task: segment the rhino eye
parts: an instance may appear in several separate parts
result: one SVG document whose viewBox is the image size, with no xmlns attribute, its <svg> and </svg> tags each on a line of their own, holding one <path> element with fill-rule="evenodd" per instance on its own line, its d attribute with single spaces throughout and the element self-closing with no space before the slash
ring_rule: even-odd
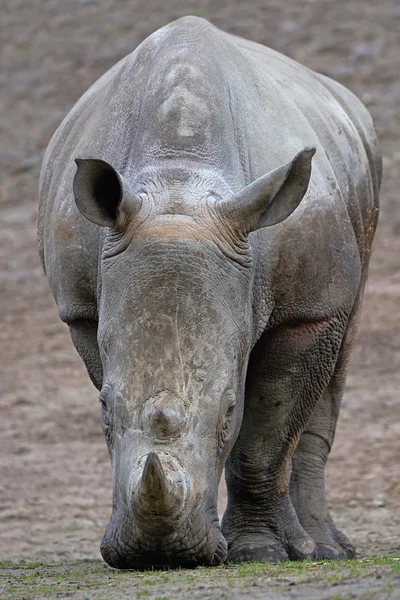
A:
<svg viewBox="0 0 400 600">
<path fill-rule="evenodd" d="M 111 386 L 105 385 L 102 390 L 99 397 L 99 401 L 101 406 L 101 423 L 109 451 L 113 441 L 113 416 L 112 395 L 112 391 Z"/>
<path fill-rule="evenodd" d="M 229 420 L 231 418 L 234 413 L 235 409 L 236 403 L 234 400 L 228 407 L 227 411 L 226 412 L 226 416 Z"/>
<path fill-rule="evenodd" d="M 111 403 L 112 389 L 111 385 L 110 385 L 106 383 L 103 387 L 100 393 L 99 400 L 100 403 L 102 408 L 106 411 L 108 410 L 108 407 Z"/>
<path fill-rule="evenodd" d="M 236 403 L 235 396 L 233 392 L 229 392 L 225 398 L 226 406 L 225 413 L 222 413 L 222 417 L 220 421 L 218 432 L 218 444 L 220 453 L 224 448 L 227 442 L 231 435 L 232 426 L 232 421 L 235 410 Z"/>
<path fill-rule="evenodd" d="M 225 418 L 225 420 L 230 420 L 234 413 L 236 405 L 236 399 L 233 390 L 228 390 L 225 394 L 224 402 L 226 407 Z"/>
</svg>

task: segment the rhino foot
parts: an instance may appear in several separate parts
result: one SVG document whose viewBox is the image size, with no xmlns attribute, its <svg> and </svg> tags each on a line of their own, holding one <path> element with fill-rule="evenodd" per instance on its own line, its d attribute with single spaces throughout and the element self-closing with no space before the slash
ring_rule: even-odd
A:
<svg viewBox="0 0 400 600">
<path fill-rule="evenodd" d="M 228 561 L 236 564 L 238 563 L 255 561 L 276 563 L 290 559 L 289 558 L 288 554 L 281 543 L 277 540 L 271 544 L 267 544 L 265 539 L 254 539 L 254 536 L 242 536 L 239 540 L 235 541 L 230 547 L 228 551 Z"/>
<path fill-rule="evenodd" d="M 308 532 L 315 542 L 316 546 L 316 558 L 321 560 L 324 559 L 340 560 L 341 559 L 354 558 L 356 553 L 354 546 L 350 543 L 345 535 L 335 527 L 333 522 L 330 518 L 329 521 L 318 527 L 319 528 Z"/>
<path fill-rule="evenodd" d="M 274 534 L 266 532 L 263 534 L 243 534 L 233 540 L 228 547 L 228 561 L 235 563 L 251 561 L 268 562 L 275 563 L 287 560 L 305 560 L 315 558 L 315 543 L 306 535 L 290 540 L 280 539 Z"/>
<path fill-rule="evenodd" d="M 314 559 L 316 555 L 316 547 L 313 540 L 300 524 L 293 508 L 286 497 L 286 502 L 279 503 L 274 509 L 257 510 L 257 514 L 252 515 L 248 510 L 239 505 L 228 507 L 223 519 L 222 530 L 228 542 L 228 555 L 227 560 L 236 563 L 248 561 L 270 562 L 274 563 L 287 560 L 301 560 Z M 264 511 L 263 518 L 261 516 Z"/>
</svg>

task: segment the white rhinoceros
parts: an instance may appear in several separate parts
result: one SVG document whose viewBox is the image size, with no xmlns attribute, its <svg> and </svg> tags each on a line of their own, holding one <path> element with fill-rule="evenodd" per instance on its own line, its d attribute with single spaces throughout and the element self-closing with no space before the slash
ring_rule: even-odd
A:
<svg viewBox="0 0 400 600">
<path fill-rule="evenodd" d="M 106 562 L 115 567 L 215 564 L 225 561 L 350 557 L 355 549 L 335 527 L 328 511 L 324 485 L 325 464 L 332 445 L 344 384 L 345 373 L 364 288 L 371 245 L 377 221 L 381 160 L 371 119 L 363 104 L 344 87 L 261 45 L 225 33 L 198 17 L 184 17 L 157 31 L 95 83 L 70 112 L 53 137 L 44 159 L 40 189 L 39 245 L 42 262 L 62 320 L 68 324 L 73 341 L 100 395 L 103 428 L 111 458 L 113 477 L 113 512 L 100 548 Z M 221 528 L 217 512 L 217 487 L 225 465 L 229 500 Z"/>
</svg>

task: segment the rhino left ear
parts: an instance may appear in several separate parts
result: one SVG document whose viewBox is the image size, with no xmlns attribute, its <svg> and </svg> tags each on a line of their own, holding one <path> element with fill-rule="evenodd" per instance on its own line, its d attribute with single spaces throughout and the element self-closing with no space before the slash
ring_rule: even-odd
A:
<svg viewBox="0 0 400 600">
<path fill-rule="evenodd" d="M 131 205 L 131 210 L 140 209 L 140 200 L 130 192 L 129 186 L 125 179 L 107 162 L 99 159 L 84 159 L 76 158 L 77 169 L 73 182 L 73 190 L 76 204 L 82 215 L 92 222 L 102 227 L 111 227 L 115 225 L 123 203 Z"/>
<path fill-rule="evenodd" d="M 234 196 L 218 203 L 218 208 L 224 219 L 246 233 L 279 223 L 287 218 L 297 207 L 306 193 L 310 181 L 312 156 L 316 153 L 316 148 L 306 148 L 298 153 L 291 161 L 256 180 Z"/>
</svg>

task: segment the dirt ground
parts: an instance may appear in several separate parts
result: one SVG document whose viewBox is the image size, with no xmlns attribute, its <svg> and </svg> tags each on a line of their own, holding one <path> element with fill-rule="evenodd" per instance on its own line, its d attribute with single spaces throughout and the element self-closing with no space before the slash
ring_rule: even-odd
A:
<svg viewBox="0 0 400 600">
<path fill-rule="evenodd" d="M 397 0 L 305 0 L 301 1 L 255 0 L 249 2 L 161 0 L 120 1 L 102 0 L 3 0 L 0 8 L 2 57 L 1 130 L 1 176 L 0 295 L 1 303 L 0 410 L 1 451 L 0 456 L 0 560 L 66 561 L 99 558 L 99 543 L 111 510 L 111 481 L 108 457 L 100 428 L 97 395 L 71 343 L 67 328 L 60 322 L 39 263 L 36 246 L 37 187 L 41 158 L 49 139 L 62 118 L 92 82 L 154 30 L 183 14 L 203 15 L 219 27 L 270 46 L 350 87 L 365 103 L 373 115 L 383 151 L 384 167 L 380 222 L 373 253 L 361 326 L 350 368 L 345 399 L 328 470 L 329 500 L 337 523 L 356 544 L 359 556 L 400 555 L 400 412 L 397 392 L 400 388 L 400 204 L 397 193 L 400 188 L 400 86 L 398 64 L 400 33 L 400 6 Z M 221 512 L 225 499 L 221 491 Z M 247 590 L 249 597 L 261 597 Z"/>
<path fill-rule="evenodd" d="M 237 566 L 227 566 L 216 568 L 199 568 L 195 570 L 177 570 L 145 572 L 120 571 L 112 570 L 98 561 L 81 561 L 64 564 L 50 564 L 42 565 L 35 563 L 21 565 L 3 566 L 0 572 L 0 599 L 11 598 L 15 600 L 30 600 L 36 598 L 51 598 L 81 600 L 129 600 L 140 598 L 147 600 L 185 600 L 190 597 L 194 600 L 241 600 L 246 597 L 255 600 L 346 600 L 355 598 L 365 600 L 398 600 L 400 583 L 400 559 L 386 557 L 382 559 L 358 561 L 332 561 L 328 563 L 297 563 L 274 565 L 247 563 Z"/>
</svg>

